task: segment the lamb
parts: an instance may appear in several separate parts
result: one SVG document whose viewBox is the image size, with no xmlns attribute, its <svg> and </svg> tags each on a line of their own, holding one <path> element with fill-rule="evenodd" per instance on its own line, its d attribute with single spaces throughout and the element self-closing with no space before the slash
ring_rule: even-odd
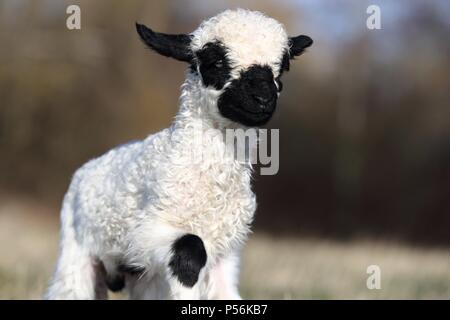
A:
<svg viewBox="0 0 450 320">
<path fill-rule="evenodd" d="M 238 9 L 225 11 L 205 21 L 191 34 L 172 35 L 155 32 L 141 24 L 136 24 L 137 32 L 144 43 L 157 53 L 189 64 L 180 99 L 180 109 L 170 127 L 143 140 L 122 145 L 87 163 L 76 171 L 62 203 L 60 252 L 56 268 L 46 295 L 47 299 L 107 299 L 107 290 L 126 290 L 130 299 L 240 299 L 238 288 L 239 253 L 248 235 L 256 207 L 255 196 L 251 188 L 251 163 L 234 160 L 223 162 L 226 146 L 213 132 L 223 133 L 226 129 L 259 127 L 269 121 L 275 110 L 278 97 L 282 88 L 281 75 L 289 69 L 290 60 L 304 52 L 313 42 L 307 35 L 288 37 L 283 25 L 259 12 Z M 190 161 L 193 150 L 203 154 L 201 161 Z M 202 142 L 196 143 L 194 137 L 200 133 Z"/>
</svg>

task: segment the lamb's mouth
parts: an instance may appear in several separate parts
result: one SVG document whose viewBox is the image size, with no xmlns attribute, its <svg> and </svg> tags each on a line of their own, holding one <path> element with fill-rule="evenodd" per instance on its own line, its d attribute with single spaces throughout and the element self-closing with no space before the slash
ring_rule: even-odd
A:
<svg viewBox="0 0 450 320">
<path fill-rule="evenodd" d="M 265 106 L 259 105 L 258 106 L 261 110 L 256 111 L 252 110 L 242 109 L 245 113 L 246 112 L 250 114 L 259 115 L 272 115 L 273 113 L 273 111 L 268 111 L 264 110 L 265 108 Z"/>
<path fill-rule="evenodd" d="M 251 109 L 233 105 L 227 104 L 229 105 L 219 105 L 219 109 L 222 116 L 235 122 L 251 127 L 260 126 L 266 124 L 272 117 L 275 109 L 274 107 L 269 110 L 260 108 L 260 110 Z"/>
</svg>

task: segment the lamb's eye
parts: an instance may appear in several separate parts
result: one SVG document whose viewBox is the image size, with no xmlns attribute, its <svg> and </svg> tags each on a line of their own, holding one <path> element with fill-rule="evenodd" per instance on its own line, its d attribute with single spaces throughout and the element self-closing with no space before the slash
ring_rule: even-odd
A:
<svg viewBox="0 0 450 320">
<path fill-rule="evenodd" d="M 198 68 L 205 87 L 211 86 L 218 90 L 222 88 L 225 84 L 226 80 L 229 78 L 231 69 L 228 60 L 226 56 L 226 49 L 221 43 L 217 42 L 204 45 L 204 47 L 195 53 L 197 57 Z"/>
<path fill-rule="evenodd" d="M 218 68 L 222 68 L 223 66 L 223 60 L 221 59 L 219 60 L 217 60 L 214 64 L 215 67 Z"/>
</svg>

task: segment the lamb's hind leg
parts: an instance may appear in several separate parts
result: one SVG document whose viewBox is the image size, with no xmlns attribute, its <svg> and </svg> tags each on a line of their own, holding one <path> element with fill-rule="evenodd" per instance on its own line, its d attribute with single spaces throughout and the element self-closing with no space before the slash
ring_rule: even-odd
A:
<svg viewBox="0 0 450 320">
<path fill-rule="evenodd" d="M 101 263 L 89 255 L 86 249 L 79 245 L 74 239 L 69 241 L 66 238 L 62 245 L 60 256 L 58 260 L 57 266 L 46 295 L 46 299 L 67 300 L 82 300 L 103 299 L 107 299 L 107 292 L 104 280 L 104 269 Z"/>
<path fill-rule="evenodd" d="M 70 204 L 64 203 L 62 214 L 62 231 L 60 247 L 60 253 L 55 272 L 51 280 L 46 296 L 47 299 L 81 300 L 102 299 L 107 298 L 107 291 L 104 282 L 104 269 L 101 263 L 90 254 L 89 250 L 78 241 L 74 227 L 73 220 L 73 212 Z"/>
</svg>

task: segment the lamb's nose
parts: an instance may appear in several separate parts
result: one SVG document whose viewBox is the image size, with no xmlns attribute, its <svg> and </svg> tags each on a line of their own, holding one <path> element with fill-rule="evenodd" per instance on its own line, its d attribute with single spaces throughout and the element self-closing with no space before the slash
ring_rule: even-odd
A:
<svg viewBox="0 0 450 320">
<path fill-rule="evenodd" d="M 263 108 L 268 105 L 271 100 L 271 98 L 266 97 L 257 95 L 253 95 L 253 97 L 258 104 Z"/>
</svg>

